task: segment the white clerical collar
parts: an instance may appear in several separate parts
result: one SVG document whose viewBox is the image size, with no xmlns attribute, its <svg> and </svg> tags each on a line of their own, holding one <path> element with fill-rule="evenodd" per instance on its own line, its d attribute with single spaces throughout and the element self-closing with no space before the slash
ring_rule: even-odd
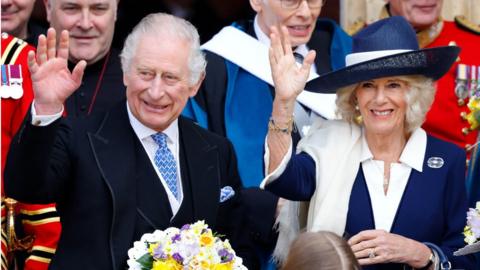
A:
<svg viewBox="0 0 480 270">
<path fill-rule="evenodd" d="M 256 15 L 254 19 L 254 31 L 256 35 L 257 38 L 260 42 L 268 47 L 270 47 L 270 40 L 269 38 L 261 29 L 258 22 L 258 15 Z M 304 57 L 306 56 L 309 50 L 305 43 L 301 45 L 297 46 L 297 47 L 294 51 L 300 54 Z"/>
<path fill-rule="evenodd" d="M 407 166 L 420 172 L 424 171 L 423 170 L 423 163 L 426 151 L 427 137 L 426 132 L 421 128 L 417 128 L 411 135 L 406 144 L 399 159 L 399 161 Z M 373 159 L 373 155 L 370 150 L 367 143 L 366 138 L 364 131 L 362 133 L 362 151 L 360 157 L 361 157 L 360 161 L 362 162 L 371 159 Z"/>
<path fill-rule="evenodd" d="M 149 137 L 154 134 L 158 133 L 158 131 L 156 131 L 146 126 L 139 121 L 132 113 L 129 107 L 127 101 L 127 108 L 129 120 L 132 127 L 135 133 L 140 140 L 142 140 L 145 138 Z M 164 130 L 160 132 L 162 132 L 167 135 L 167 140 L 168 140 L 172 143 L 176 143 L 178 140 L 178 119 L 176 119 Z"/>
</svg>

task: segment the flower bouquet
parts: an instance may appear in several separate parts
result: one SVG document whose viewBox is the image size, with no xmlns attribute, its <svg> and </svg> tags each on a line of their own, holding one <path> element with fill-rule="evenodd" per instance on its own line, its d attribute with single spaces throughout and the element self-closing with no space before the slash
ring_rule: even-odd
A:
<svg viewBox="0 0 480 270">
<path fill-rule="evenodd" d="M 468 255 L 466 254 L 474 253 L 480 251 L 480 202 L 477 201 L 475 209 L 471 208 L 469 210 L 467 213 L 467 224 L 464 229 L 464 233 L 465 239 L 464 239 L 467 244 L 466 246 L 454 252 L 454 256 Z"/>
<path fill-rule="evenodd" d="M 217 236 L 212 233 L 212 231 L 204 221 L 198 221 L 193 224 L 188 224 L 179 229 L 174 227 L 167 228 L 165 231 L 157 230 L 150 234 L 145 234 L 141 237 L 140 241 L 136 241 L 133 246 L 128 252 L 129 258 L 127 262 L 130 270 L 189 270 L 200 269 L 223 270 L 243 270 L 247 268 L 242 265 L 242 259 L 236 256 L 228 240 L 222 240 Z"/>
<path fill-rule="evenodd" d="M 470 98 L 468 105 L 467 103 L 467 105 L 470 111 L 467 115 L 467 120 L 469 123 L 471 127 L 470 128 L 471 130 L 478 129 L 480 126 L 480 96 L 475 95 Z"/>
</svg>

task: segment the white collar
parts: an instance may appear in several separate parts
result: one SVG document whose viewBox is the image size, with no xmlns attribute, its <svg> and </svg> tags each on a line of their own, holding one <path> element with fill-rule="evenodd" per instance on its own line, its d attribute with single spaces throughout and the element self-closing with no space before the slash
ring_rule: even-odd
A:
<svg viewBox="0 0 480 270">
<path fill-rule="evenodd" d="M 268 47 L 270 47 L 270 40 L 269 38 L 261 29 L 258 22 L 258 15 L 256 15 L 254 19 L 254 31 L 257 37 L 257 38 L 260 42 Z M 294 51 L 300 54 L 304 57 L 306 56 L 309 50 L 305 43 L 301 45 L 297 46 L 297 47 Z"/>
<path fill-rule="evenodd" d="M 135 133 L 140 140 L 142 140 L 154 134 L 158 133 L 158 131 L 156 131 L 146 126 L 139 121 L 132 113 L 127 102 L 127 109 L 130 123 Z M 168 140 L 172 143 L 176 143 L 178 140 L 178 119 L 175 119 L 165 130 L 161 131 L 163 133 L 167 135 L 167 140 Z"/>
<path fill-rule="evenodd" d="M 411 135 L 406 144 L 399 159 L 400 163 L 405 165 L 420 172 L 424 171 L 423 170 L 423 163 L 426 151 L 427 140 L 427 136 L 425 131 L 421 128 L 417 128 Z M 362 148 L 360 158 L 361 162 L 368 160 L 373 159 L 373 155 L 370 150 L 367 143 L 365 134 L 362 128 Z"/>
</svg>

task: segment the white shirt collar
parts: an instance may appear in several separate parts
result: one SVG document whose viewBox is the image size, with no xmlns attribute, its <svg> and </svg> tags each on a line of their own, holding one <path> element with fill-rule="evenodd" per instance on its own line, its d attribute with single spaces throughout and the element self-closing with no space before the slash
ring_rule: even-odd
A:
<svg viewBox="0 0 480 270">
<path fill-rule="evenodd" d="M 268 47 L 270 46 L 270 40 L 269 38 L 261 29 L 258 22 L 258 15 L 256 15 L 254 19 L 254 31 L 257 37 L 257 38 L 260 42 Z M 297 46 L 297 49 L 296 47 L 295 51 L 305 57 L 307 54 L 309 50 L 305 43 L 301 45 Z"/>
<path fill-rule="evenodd" d="M 135 133 L 140 140 L 144 139 L 151 136 L 152 135 L 158 133 L 158 132 L 146 126 L 139 121 L 132 113 L 127 102 L 127 109 L 130 123 Z M 163 133 L 167 135 L 167 140 L 171 143 L 176 143 L 178 140 L 178 119 L 175 119 L 166 129 L 162 131 Z"/>
<path fill-rule="evenodd" d="M 417 128 L 411 135 L 406 144 L 399 159 L 399 161 L 409 167 L 421 172 L 423 171 L 423 163 L 425 155 L 426 150 L 427 138 L 426 132 L 421 128 Z M 362 148 L 360 158 L 361 162 L 371 159 L 373 159 L 373 155 L 370 150 L 368 146 L 364 132 L 362 132 Z"/>
</svg>

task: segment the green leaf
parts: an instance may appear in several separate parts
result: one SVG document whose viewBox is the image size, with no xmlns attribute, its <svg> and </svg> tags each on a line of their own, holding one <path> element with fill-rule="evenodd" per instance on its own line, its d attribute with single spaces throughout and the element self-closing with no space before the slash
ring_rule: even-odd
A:
<svg viewBox="0 0 480 270">
<path fill-rule="evenodd" d="M 153 268 L 153 258 L 148 252 L 138 259 L 137 260 L 137 261 L 140 265 L 141 263 L 142 269 L 149 270 Z"/>
</svg>

